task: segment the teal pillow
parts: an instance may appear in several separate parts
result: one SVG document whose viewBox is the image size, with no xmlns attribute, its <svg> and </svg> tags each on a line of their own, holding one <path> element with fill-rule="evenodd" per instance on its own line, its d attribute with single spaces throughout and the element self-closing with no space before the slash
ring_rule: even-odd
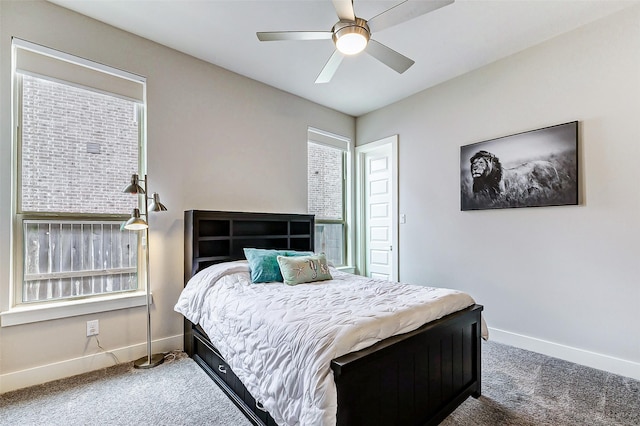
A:
<svg viewBox="0 0 640 426">
<path fill-rule="evenodd" d="M 332 279 L 324 252 L 316 255 L 292 257 L 278 256 L 277 259 L 285 284 L 291 285 Z"/>
<path fill-rule="evenodd" d="M 276 250 L 249 248 L 243 248 L 245 256 L 248 261 L 251 274 L 251 279 L 253 283 L 272 282 L 283 282 L 283 278 L 277 260 L 277 256 L 304 256 L 314 254 L 311 252 L 302 252 L 290 250 Z"/>
</svg>

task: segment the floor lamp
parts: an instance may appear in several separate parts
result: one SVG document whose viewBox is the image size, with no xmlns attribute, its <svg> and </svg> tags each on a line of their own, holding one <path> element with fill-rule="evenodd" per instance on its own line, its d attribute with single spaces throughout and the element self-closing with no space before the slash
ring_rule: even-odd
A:
<svg viewBox="0 0 640 426">
<path fill-rule="evenodd" d="M 135 368 L 145 369 L 154 367 L 163 363 L 164 359 L 164 355 L 160 353 L 156 354 L 152 354 L 151 324 L 151 316 L 150 305 L 151 301 L 150 292 L 149 267 L 149 247 L 148 212 L 166 211 L 168 209 L 160 202 L 159 195 L 155 192 L 150 198 L 148 195 L 148 179 L 146 175 L 142 181 L 137 174 L 132 174 L 131 183 L 122 191 L 126 193 L 144 196 L 144 211 L 141 215 L 139 208 L 134 208 L 131 218 L 123 224 L 123 229 L 138 231 L 144 231 L 147 245 L 145 252 L 146 259 L 145 266 L 146 296 L 147 324 L 147 356 L 137 359 L 134 363 Z M 141 182 L 144 186 L 140 185 Z"/>
</svg>

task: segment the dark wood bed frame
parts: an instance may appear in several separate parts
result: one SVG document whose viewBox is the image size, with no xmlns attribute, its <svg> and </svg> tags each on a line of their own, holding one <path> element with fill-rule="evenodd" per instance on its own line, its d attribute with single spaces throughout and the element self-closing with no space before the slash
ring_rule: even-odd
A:
<svg viewBox="0 0 640 426">
<path fill-rule="evenodd" d="M 338 398 L 337 425 L 437 425 L 470 396 L 479 397 L 481 392 L 481 305 L 475 305 L 426 324 L 412 332 L 388 338 L 370 347 L 332 360 L 330 367 L 334 374 Z M 185 284 L 198 271 L 215 263 L 244 259 L 243 247 L 304 250 L 314 250 L 314 217 L 310 215 L 251 213 L 192 210 L 185 212 Z M 254 425 L 277 425 L 269 414 L 248 392 L 201 328 L 184 319 L 184 349 L 220 387 Z"/>
</svg>

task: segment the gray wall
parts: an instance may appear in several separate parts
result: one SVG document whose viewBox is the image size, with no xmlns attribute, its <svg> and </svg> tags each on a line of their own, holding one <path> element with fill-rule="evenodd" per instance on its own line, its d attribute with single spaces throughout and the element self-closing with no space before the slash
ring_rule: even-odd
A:
<svg viewBox="0 0 640 426">
<path fill-rule="evenodd" d="M 355 119 L 201 61 L 43 1 L 2 1 L 0 7 L 0 311 L 9 308 L 11 256 L 11 110 L 10 41 L 13 36 L 148 77 L 148 169 L 151 191 L 158 191 L 170 211 L 151 216 L 150 241 L 151 286 L 154 294 L 152 321 L 154 340 L 181 343 L 182 317 L 172 309 L 183 286 L 183 211 L 187 209 L 207 209 L 303 213 L 307 212 L 307 132 L 309 126 L 355 139 Z M 85 337 L 86 320 L 100 319 L 100 344 L 109 351 L 117 350 L 122 362 L 146 354 L 145 308 L 141 307 L 30 324 L 0 328 L 0 392 L 10 384 L 33 382 L 77 371 L 76 364 L 87 370 L 101 367 L 92 356 L 100 352 L 95 343 Z M 122 186 L 127 185 L 130 175 L 122 175 Z"/>
<path fill-rule="evenodd" d="M 407 216 L 406 224 L 400 225 L 400 279 L 407 282 L 465 289 L 485 306 L 485 316 L 494 339 L 640 378 L 640 308 L 640 202 L 638 157 L 640 153 L 640 41 L 639 8 L 633 8 L 572 32 L 357 119 L 357 146 L 394 134 L 399 134 L 399 210 Z M 459 155 L 462 145 L 579 119 L 580 123 L 581 206 L 573 206 L 460 212 Z"/>
</svg>

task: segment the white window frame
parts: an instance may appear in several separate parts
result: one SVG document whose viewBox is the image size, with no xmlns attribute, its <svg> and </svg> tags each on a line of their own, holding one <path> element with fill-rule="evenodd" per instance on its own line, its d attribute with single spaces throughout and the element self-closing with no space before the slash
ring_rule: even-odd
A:
<svg viewBox="0 0 640 426">
<path fill-rule="evenodd" d="M 126 220 L 129 216 L 108 214 L 102 215 L 85 214 L 75 215 L 40 213 L 22 213 L 18 208 L 20 185 L 20 144 L 21 138 L 19 125 L 21 116 L 19 96 L 21 87 L 20 77 L 16 70 L 16 53 L 18 48 L 26 52 L 39 54 L 34 56 L 36 60 L 42 59 L 45 66 L 50 57 L 63 63 L 63 75 L 65 63 L 80 73 L 77 86 L 142 102 L 142 107 L 138 108 L 139 130 L 139 173 L 144 176 L 146 168 L 146 78 L 141 76 L 19 39 L 12 38 L 12 140 L 12 200 L 11 213 L 12 217 L 11 238 L 12 244 L 10 264 L 10 283 L 7 297 L 1 297 L 5 300 L 0 307 L 0 326 L 3 327 L 108 311 L 146 305 L 146 291 L 139 283 L 144 283 L 146 242 L 142 236 L 138 236 L 138 289 L 124 292 L 91 295 L 87 297 L 45 301 L 32 303 L 22 303 L 24 263 L 23 238 L 23 221 L 29 219 L 45 219 L 49 218 L 81 220 Z M 108 75 L 105 80 L 115 82 L 114 90 L 101 90 L 102 78 L 93 85 L 91 73 L 97 71 Z M 56 81 L 56 71 L 52 69 L 48 79 Z M 133 86 L 136 91 L 136 98 L 129 98 L 126 93 L 131 93 Z M 60 79 L 65 84 L 74 85 L 75 81 Z M 123 187 L 125 186 L 130 176 L 123 176 Z M 123 87 L 116 87 L 121 83 Z"/>
<path fill-rule="evenodd" d="M 355 232 L 354 219 L 354 203 L 353 199 L 354 195 L 353 180 L 354 160 L 353 156 L 354 148 L 353 143 L 349 138 L 312 127 L 308 127 L 308 139 L 307 144 L 312 143 L 339 149 L 344 152 L 343 160 L 344 162 L 343 173 L 343 207 L 344 221 L 315 219 L 316 224 L 328 223 L 326 224 L 344 223 L 344 239 L 343 244 L 345 265 L 340 265 L 338 269 L 345 270 L 349 272 L 355 272 L 354 263 L 355 258 L 354 245 Z"/>
</svg>

